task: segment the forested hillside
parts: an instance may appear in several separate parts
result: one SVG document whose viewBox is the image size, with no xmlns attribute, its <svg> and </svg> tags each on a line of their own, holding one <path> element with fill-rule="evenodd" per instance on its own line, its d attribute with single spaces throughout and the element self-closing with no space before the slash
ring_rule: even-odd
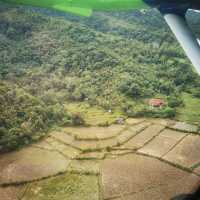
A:
<svg viewBox="0 0 200 200">
<path fill-rule="evenodd" d="M 188 117 L 184 97 L 188 96 L 195 102 L 199 101 L 200 95 L 200 80 L 178 44 L 161 17 L 157 11 L 116 13 L 95 13 L 91 18 L 85 18 L 48 11 L 33 9 L 11 7 L 0 4 L 0 150 L 5 151 L 30 142 L 39 138 L 52 126 L 59 125 L 82 124 L 84 121 L 77 111 L 77 115 L 71 114 L 66 105 L 72 102 L 86 103 L 92 106 L 97 106 L 108 111 L 120 110 L 123 116 L 179 117 L 178 109 L 185 109 L 183 118 L 193 123 L 200 124 L 199 104 L 195 107 L 197 111 L 192 117 Z M 157 97 L 165 99 L 168 104 L 166 108 L 151 110 L 148 105 L 148 99 Z M 200 36 L 200 15 L 196 13 L 189 13 L 189 18 L 196 33 Z"/>
</svg>

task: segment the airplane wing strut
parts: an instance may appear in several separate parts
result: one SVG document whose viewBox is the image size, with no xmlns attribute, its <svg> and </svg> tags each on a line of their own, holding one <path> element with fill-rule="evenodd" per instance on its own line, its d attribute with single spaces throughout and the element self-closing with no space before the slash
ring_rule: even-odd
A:
<svg viewBox="0 0 200 200">
<path fill-rule="evenodd" d="M 185 52 L 189 58 L 199 74 L 200 74 L 200 45 L 197 39 L 188 25 L 188 24 L 184 15 L 177 14 L 172 13 L 163 14 L 163 15 L 167 23 L 178 40 L 183 48 Z"/>
</svg>

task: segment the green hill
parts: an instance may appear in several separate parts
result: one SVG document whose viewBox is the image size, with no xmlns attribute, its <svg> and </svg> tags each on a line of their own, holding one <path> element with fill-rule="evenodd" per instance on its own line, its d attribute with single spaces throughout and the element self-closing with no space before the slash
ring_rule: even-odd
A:
<svg viewBox="0 0 200 200">
<path fill-rule="evenodd" d="M 120 112 L 122 116 L 180 117 L 182 107 L 186 116 L 183 94 L 187 93 L 194 99 L 198 99 L 200 95 L 200 80 L 180 47 L 171 33 L 160 15 L 154 10 L 146 12 L 96 13 L 90 18 L 85 18 L 44 10 L 11 7 L 4 5 L 0 5 L 0 121 L 0 150 L 4 151 L 32 141 L 38 138 L 52 126 L 76 123 L 78 117 L 78 124 L 84 122 L 77 108 L 77 113 L 74 117 L 67 108 L 67 104 L 74 102 L 88 104 L 92 107 L 96 106 L 106 111 Z M 148 105 L 148 99 L 157 97 L 164 98 L 169 105 L 162 109 L 150 109 Z M 200 36 L 198 21 L 200 17 L 195 13 L 190 13 L 189 17 L 196 32 Z M 200 123 L 200 115 L 195 115 L 195 123 Z M 183 117 L 193 123 L 194 117 Z"/>
</svg>

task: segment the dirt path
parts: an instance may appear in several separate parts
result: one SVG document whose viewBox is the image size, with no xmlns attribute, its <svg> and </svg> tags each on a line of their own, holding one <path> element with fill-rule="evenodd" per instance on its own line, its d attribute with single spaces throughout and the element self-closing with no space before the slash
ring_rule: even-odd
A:
<svg viewBox="0 0 200 200">
<path fill-rule="evenodd" d="M 200 137 L 197 133 L 197 127 L 187 124 L 163 120 L 128 119 L 125 125 L 112 125 L 108 127 L 82 127 L 76 128 L 70 127 L 57 131 L 52 132 L 46 139 L 21 150 L 0 156 L 0 197 L 4 200 L 101 200 L 144 200 L 148 199 L 159 200 L 169 200 L 177 195 L 189 193 L 200 184 Z"/>
</svg>

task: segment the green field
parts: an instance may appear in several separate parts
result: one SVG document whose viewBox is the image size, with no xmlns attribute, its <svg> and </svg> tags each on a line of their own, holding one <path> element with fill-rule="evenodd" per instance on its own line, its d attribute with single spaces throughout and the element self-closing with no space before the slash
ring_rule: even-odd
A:
<svg viewBox="0 0 200 200">
<path fill-rule="evenodd" d="M 198 98 L 192 97 L 192 95 L 190 94 L 185 93 L 183 96 L 184 107 L 181 107 L 177 109 L 178 114 L 177 115 L 177 119 L 181 121 L 184 121 L 195 124 L 200 126 L 200 99 Z"/>
</svg>

